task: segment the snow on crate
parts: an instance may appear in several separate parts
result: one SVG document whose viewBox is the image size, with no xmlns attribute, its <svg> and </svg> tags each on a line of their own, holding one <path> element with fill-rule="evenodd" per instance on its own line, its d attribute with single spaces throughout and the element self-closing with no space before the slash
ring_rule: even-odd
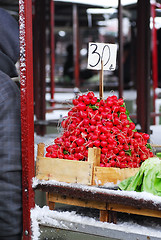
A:
<svg viewBox="0 0 161 240">
<path fill-rule="evenodd" d="M 116 196 L 122 196 L 132 198 L 137 200 L 150 201 L 154 203 L 154 205 L 159 205 L 161 211 L 161 197 L 159 196 L 154 195 L 151 193 L 144 192 L 128 191 L 124 191 L 108 189 L 100 187 L 94 186 L 87 186 L 89 185 L 71 183 L 61 182 L 54 180 L 47 180 L 49 181 L 44 180 L 40 180 L 35 177 L 32 180 L 32 186 L 35 190 L 36 189 L 38 185 L 45 186 L 49 187 L 53 185 L 55 186 L 71 188 L 76 189 L 80 189 L 81 191 L 90 192 L 94 194 L 96 193 L 100 193 L 100 194 L 104 193 L 109 195 L 112 194 Z"/>
<path fill-rule="evenodd" d="M 74 105 L 68 113 L 68 116 L 64 118 L 61 124 L 63 129 L 61 135 L 54 140 L 54 144 L 49 145 L 46 149 L 46 157 L 54 158 L 67 159 L 81 161 L 87 161 L 88 155 L 88 148 L 96 147 L 101 149 L 101 157 L 100 166 L 103 167 L 132 168 L 137 168 L 141 166 L 141 163 L 153 155 L 150 144 L 148 143 L 149 135 L 145 133 L 137 132 L 135 125 L 130 118 L 123 99 L 113 95 L 101 100 L 95 96 L 93 92 L 89 92 L 86 94 L 81 95 L 77 98 L 73 99 L 73 105 Z"/>
</svg>

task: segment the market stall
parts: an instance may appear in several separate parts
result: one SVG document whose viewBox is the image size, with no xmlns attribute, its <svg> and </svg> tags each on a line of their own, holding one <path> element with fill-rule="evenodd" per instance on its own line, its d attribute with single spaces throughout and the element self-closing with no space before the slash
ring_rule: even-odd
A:
<svg viewBox="0 0 161 240">
<path fill-rule="evenodd" d="M 60 198 L 65 197 L 65 198 L 75 194 L 75 198 L 82 198 L 78 200 L 84 204 L 88 200 L 96 201 L 96 205 L 100 202 L 106 205 L 101 207 L 101 213 L 106 212 L 103 216 L 107 220 L 107 211 L 112 211 L 115 207 L 115 212 L 123 211 L 138 214 L 160 218 L 160 197 L 150 200 L 145 198 L 138 194 L 134 197 L 129 194 L 116 194 L 115 190 L 103 190 L 98 187 L 79 187 L 76 182 L 74 185 L 62 184 L 58 182 L 50 184 L 47 182 L 38 181 L 32 185 L 32 182 L 35 176 L 34 161 L 34 122 L 33 115 L 34 117 L 33 102 L 33 72 L 32 31 L 32 1 L 19 0 L 19 11 L 20 33 L 20 80 L 21 84 L 22 128 L 22 153 L 23 175 L 23 206 L 24 210 L 23 217 L 23 239 L 32 239 L 31 218 L 31 209 L 36 211 L 34 199 L 34 189 L 40 189 L 46 192 L 58 193 Z M 138 71 L 139 80 L 139 84 L 142 82 L 142 89 L 140 88 L 140 96 L 142 100 L 141 113 L 138 114 L 143 131 L 148 132 L 149 130 L 149 112 L 148 108 L 149 100 L 148 101 L 149 93 L 149 86 L 146 81 L 149 76 L 148 74 L 149 68 L 149 64 L 146 64 L 147 56 L 140 58 L 140 54 L 138 58 L 143 60 L 140 63 L 139 69 L 147 69 L 147 71 L 142 71 L 141 76 Z M 104 229 L 103 226 L 98 224 L 98 232 L 92 232 L 92 226 L 85 228 L 84 232 L 99 236 L 110 237 L 117 239 L 119 239 L 119 232 L 116 228 L 112 230 L 110 225 L 108 226 L 110 230 Z M 147 53 L 149 48 L 149 36 L 144 35 L 145 39 L 140 40 L 141 43 L 138 47 L 137 54 Z M 145 4 L 142 0 L 138 1 L 141 5 L 139 12 L 141 17 L 141 9 L 146 9 L 144 16 L 144 20 L 149 19 L 150 2 Z M 149 238 L 149 232 L 144 234 L 138 233 L 138 235 L 131 230 L 130 236 L 137 237 L 140 239 L 145 239 Z M 37 218 L 41 225 L 42 218 L 40 216 L 43 210 L 41 209 L 37 209 L 40 214 Z M 122 229 L 122 239 L 128 239 L 128 232 L 126 235 Z M 152 233 L 149 239 L 158 239 L 156 233 Z M 59 225 L 49 224 L 47 225 L 54 228 L 60 227 L 60 220 L 58 224 Z M 142 28 L 147 32 L 143 25 L 139 24 L 139 32 L 142 33 Z M 82 232 L 80 223 L 78 221 L 77 228 Z M 128 201 L 128 208 L 123 207 Z M 144 46 L 145 51 L 139 51 Z M 139 210 L 135 208 L 136 204 L 139 206 Z M 142 90 L 145 89 L 144 94 L 142 94 Z M 148 44 L 143 44 L 144 40 Z M 50 214 L 50 211 L 45 211 Z M 112 213 L 111 216 L 115 219 Z M 106 207 L 109 204 L 109 208 Z"/>
</svg>

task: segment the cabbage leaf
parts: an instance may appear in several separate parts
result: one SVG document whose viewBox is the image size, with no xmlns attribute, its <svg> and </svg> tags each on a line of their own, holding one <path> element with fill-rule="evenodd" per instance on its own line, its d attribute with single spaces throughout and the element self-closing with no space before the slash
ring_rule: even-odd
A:
<svg viewBox="0 0 161 240">
<path fill-rule="evenodd" d="M 157 157 L 153 157 L 144 161 L 141 166 L 138 172 L 133 176 L 126 179 L 121 182 L 120 181 L 119 188 L 122 190 L 131 191 L 142 192 L 146 192 L 151 193 L 155 195 L 161 196 L 161 160 Z"/>
</svg>

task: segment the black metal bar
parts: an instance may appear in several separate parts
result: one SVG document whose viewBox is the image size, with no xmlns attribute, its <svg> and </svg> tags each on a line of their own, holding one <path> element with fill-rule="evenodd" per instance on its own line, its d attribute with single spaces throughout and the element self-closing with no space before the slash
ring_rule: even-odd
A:
<svg viewBox="0 0 161 240">
<path fill-rule="evenodd" d="M 146 1 L 142 0 L 138 0 L 137 10 L 138 14 L 137 19 L 137 121 L 141 126 L 142 133 L 143 132 L 149 133 L 150 129 L 150 0 Z"/>
<path fill-rule="evenodd" d="M 50 0 L 50 49 L 51 47 L 50 56 L 50 66 L 51 64 L 50 69 L 50 86 L 51 100 L 54 100 L 55 84 L 54 72 L 55 62 L 55 39 L 54 30 L 55 24 L 54 17 L 55 13 L 54 4 L 54 0 Z M 53 106 L 53 101 L 51 101 L 51 106 Z"/>
<path fill-rule="evenodd" d="M 40 120 L 45 120 L 46 109 L 45 96 L 45 84 L 46 86 L 45 79 L 45 70 L 46 58 L 45 56 L 46 38 L 45 30 L 46 26 L 46 21 L 45 17 L 46 1 L 41 1 L 37 0 L 35 6 L 35 16 L 34 33 L 33 31 L 34 37 L 34 52 L 37 56 L 34 56 L 34 77 L 35 85 L 34 83 L 35 95 L 35 114 L 37 119 Z M 44 135 L 46 131 L 46 127 L 44 126 L 37 126 L 35 130 L 38 135 Z"/>
<path fill-rule="evenodd" d="M 122 24 L 122 9 L 121 0 L 119 0 L 118 3 L 118 33 L 119 47 L 119 51 L 118 55 L 119 61 L 118 60 L 119 64 L 119 80 L 118 78 L 119 84 L 119 97 L 122 98 L 123 96 L 123 90 L 124 86 L 123 81 L 123 60 L 122 62 L 123 56 L 123 41 Z"/>
<path fill-rule="evenodd" d="M 79 26 L 78 19 L 78 8 L 76 4 L 74 4 L 73 7 L 73 44 L 74 52 L 73 50 L 74 56 L 74 75 L 75 87 L 78 87 L 78 89 L 80 85 L 79 72 L 79 38 L 78 33 L 79 29 L 78 31 Z"/>
</svg>

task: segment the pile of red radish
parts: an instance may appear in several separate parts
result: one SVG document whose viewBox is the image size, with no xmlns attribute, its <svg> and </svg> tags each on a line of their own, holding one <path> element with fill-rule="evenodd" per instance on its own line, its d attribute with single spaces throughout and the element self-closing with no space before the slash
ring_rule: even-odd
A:
<svg viewBox="0 0 161 240">
<path fill-rule="evenodd" d="M 95 96 L 93 92 L 88 92 L 88 94 L 79 96 L 78 98 L 73 100 L 73 108 L 68 112 L 68 116 L 61 122 L 63 130 L 62 135 L 54 140 L 54 144 L 47 147 L 46 150 L 46 157 L 83 161 L 87 161 L 88 155 L 88 147 L 96 147 L 101 149 L 101 160 L 100 167 L 134 168 L 140 167 L 141 163 L 148 158 L 153 156 L 150 145 L 148 142 L 149 134 L 137 132 L 135 128 L 135 124 L 131 121 L 123 99 L 113 95 L 104 100 L 100 100 Z"/>
</svg>

